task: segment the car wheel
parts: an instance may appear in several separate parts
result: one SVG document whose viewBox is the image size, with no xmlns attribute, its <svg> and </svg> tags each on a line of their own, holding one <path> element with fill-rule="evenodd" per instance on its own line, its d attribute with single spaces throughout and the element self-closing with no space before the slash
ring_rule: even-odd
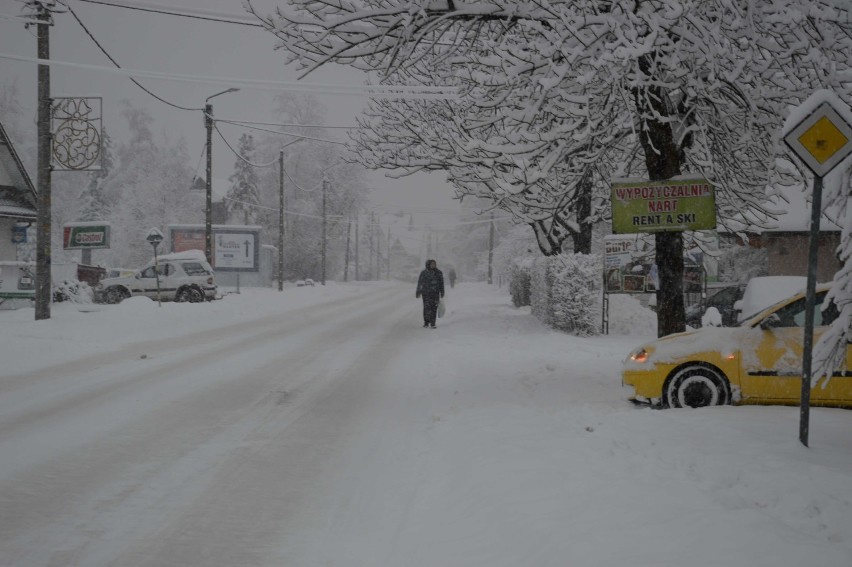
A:
<svg viewBox="0 0 852 567">
<path fill-rule="evenodd" d="M 105 295 L 106 303 L 111 304 L 118 304 L 130 295 L 124 290 L 118 287 L 113 287 L 106 290 Z"/>
<path fill-rule="evenodd" d="M 668 407 L 677 408 L 691 407 L 693 408 L 720 405 L 727 405 L 731 403 L 730 385 L 726 377 L 717 369 L 706 365 L 692 364 L 677 369 L 669 378 L 664 387 L 664 401 Z"/>
<path fill-rule="evenodd" d="M 190 288 L 185 288 L 180 291 L 177 296 L 177 301 L 182 302 L 199 303 L 204 301 L 204 296 L 202 292 L 198 289 L 193 287 L 188 287 Z"/>
</svg>

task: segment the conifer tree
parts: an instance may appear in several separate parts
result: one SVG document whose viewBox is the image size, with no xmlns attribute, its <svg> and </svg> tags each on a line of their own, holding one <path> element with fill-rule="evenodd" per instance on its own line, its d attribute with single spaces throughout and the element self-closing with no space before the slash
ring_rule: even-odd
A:
<svg viewBox="0 0 852 567">
<path fill-rule="evenodd" d="M 240 137 L 238 150 L 239 156 L 235 162 L 234 173 L 228 178 L 232 185 L 226 196 L 226 205 L 229 219 L 247 225 L 256 223 L 259 215 L 260 196 L 258 186 L 258 175 L 254 167 L 251 163 L 255 152 L 254 140 L 250 134 L 244 134 Z"/>
</svg>

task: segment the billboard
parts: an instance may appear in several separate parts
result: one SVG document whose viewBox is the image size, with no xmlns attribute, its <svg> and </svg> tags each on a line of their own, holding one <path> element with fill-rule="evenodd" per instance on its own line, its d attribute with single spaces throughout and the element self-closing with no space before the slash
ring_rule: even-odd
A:
<svg viewBox="0 0 852 567">
<path fill-rule="evenodd" d="M 212 225 L 212 257 L 211 265 L 217 271 L 228 271 L 255 272 L 259 270 L 260 232 L 263 228 L 259 226 L 227 225 Z M 171 252 L 181 252 L 189 250 L 205 250 L 205 225 L 169 225 Z"/>
<path fill-rule="evenodd" d="M 223 229 L 214 231 L 214 266 L 218 270 L 258 271 L 258 233 L 246 230 L 233 230 L 239 227 L 226 227 L 230 230 Z"/>
<path fill-rule="evenodd" d="M 653 236 L 639 234 L 627 236 L 607 236 L 604 240 L 604 281 L 606 293 L 617 294 L 639 294 L 656 292 L 659 286 L 657 267 L 655 263 L 655 248 Z M 687 293 L 699 292 L 703 286 L 703 254 L 696 249 L 685 254 L 683 291 Z"/>
<path fill-rule="evenodd" d="M 613 234 L 649 233 L 654 232 L 716 229 L 715 195 L 712 184 L 704 179 L 676 179 L 678 180 L 654 181 L 614 180 L 611 188 L 612 218 Z"/>
<path fill-rule="evenodd" d="M 99 249 L 103 249 L 110 248 L 110 224 L 103 222 L 79 222 L 75 223 L 68 223 L 63 228 L 63 249 L 68 250 Z"/>
</svg>

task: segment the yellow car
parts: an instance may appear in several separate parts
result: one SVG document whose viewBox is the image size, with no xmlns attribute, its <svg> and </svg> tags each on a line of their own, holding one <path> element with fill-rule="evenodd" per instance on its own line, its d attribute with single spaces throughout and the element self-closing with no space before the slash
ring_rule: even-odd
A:
<svg viewBox="0 0 852 567">
<path fill-rule="evenodd" d="M 660 407 L 697 407 L 731 404 L 776 404 L 799 405 L 801 391 L 802 361 L 805 316 L 805 293 L 801 292 L 768 308 L 733 327 L 708 327 L 664 337 L 635 349 L 624 361 L 623 384 L 634 387 L 633 402 Z M 852 348 L 847 347 L 846 366 L 828 379 L 822 378 L 811 390 L 811 404 L 817 406 L 852 407 Z M 814 338 L 814 344 L 839 313 L 833 304 L 821 309 L 829 286 L 817 286 Z"/>
</svg>

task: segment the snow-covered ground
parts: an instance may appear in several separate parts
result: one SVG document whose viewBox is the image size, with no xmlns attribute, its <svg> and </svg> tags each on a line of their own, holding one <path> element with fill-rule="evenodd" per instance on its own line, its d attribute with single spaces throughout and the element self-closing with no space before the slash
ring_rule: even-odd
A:
<svg viewBox="0 0 852 567">
<path fill-rule="evenodd" d="M 34 322 L 32 309 L 0 313 L 0 560 L 2 566 L 351 566 L 637 566 L 850 567 L 852 554 L 852 411 L 812 409 L 809 449 L 798 444 L 798 407 L 734 407 L 658 411 L 630 406 L 619 376 L 622 359 L 631 348 L 654 337 L 652 315 L 627 298 L 614 297 L 610 336 L 578 338 L 544 328 L 524 309 L 511 308 L 506 290 L 470 282 L 447 291 L 448 311 L 435 330 L 423 329 L 413 286 L 391 283 L 361 283 L 275 290 L 248 289 L 207 305 L 163 304 L 136 298 L 116 306 L 54 305 L 51 320 Z"/>
</svg>

